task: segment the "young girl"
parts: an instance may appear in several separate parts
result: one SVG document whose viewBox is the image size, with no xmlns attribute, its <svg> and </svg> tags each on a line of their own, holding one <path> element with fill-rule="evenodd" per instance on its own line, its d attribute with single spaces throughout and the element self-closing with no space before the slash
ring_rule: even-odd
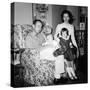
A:
<svg viewBox="0 0 90 90">
<path fill-rule="evenodd" d="M 54 51 L 56 52 L 53 53 L 55 57 L 59 56 L 60 55 L 64 55 L 65 61 L 64 60 L 66 67 L 66 71 L 71 79 L 75 79 L 74 78 L 76 79 L 77 78 L 75 74 L 75 72 L 73 66 L 73 61 L 75 58 L 75 56 L 73 46 L 71 42 L 70 37 L 68 35 L 68 30 L 66 28 L 62 28 L 61 32 L 61 36 L 60 38 L 58 34 L 58 36 L 60 40 L 59 44 L 60 44 L 61 47 Z"/>
</svg>

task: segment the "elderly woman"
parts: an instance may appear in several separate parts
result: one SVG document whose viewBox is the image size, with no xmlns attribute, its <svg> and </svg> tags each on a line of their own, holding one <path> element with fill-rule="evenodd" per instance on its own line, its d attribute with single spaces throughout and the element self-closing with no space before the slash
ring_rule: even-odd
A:
<svg viewBox="0 0 90 90">
<path fill-rule="evenodd" d="M 33 85 L 32 84 L 36 86 L 50 85 L 53 84 L 54 76 L 54 61 L 47 60 L 46 58 L 41 58 L 40 60 L 40 51 L 41 51 L 43 47 L 42 44 L 45 43 L 46 39 L 46 35 L 42 32 L 43 28 L 43 24 L 41 20 L 35 20 L 33 24 L 34 24 L 33 31 L 34 32 L 29 33 L 27 37 L 26 38 L 25 45 L 26 49 L 25 50 L 22 54 L 21 62 L 25 69 L 24 70 L 24 79 L 28 84 L 29 82 L 29 86 Z"/>
</svg>

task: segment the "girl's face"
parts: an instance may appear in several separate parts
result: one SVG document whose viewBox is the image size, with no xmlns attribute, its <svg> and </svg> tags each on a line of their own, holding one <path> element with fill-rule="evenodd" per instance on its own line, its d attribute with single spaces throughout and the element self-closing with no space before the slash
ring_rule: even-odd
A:
<svg viewBox="0 0 90 90">
<path fill-rule="evenodd" d="M 69 17 L 68 13 L 65 13 L 63 16 L 63 18 L 64 22 L 68 22 L 70 18 Z"/>
<path fill-rule="evenodd" d="M 62 31 L 62 36 L 63 38 L 67 38 L 67 36 L 68 36 L 66 31 L 64 31 L 63 33 Z"/>
<path fill-rule="evenodd" d="M 42 27 L 42 23 L 37 21 L 35 25 L 35 32 L 38 33 L 41 31 Z"/>
</svg>

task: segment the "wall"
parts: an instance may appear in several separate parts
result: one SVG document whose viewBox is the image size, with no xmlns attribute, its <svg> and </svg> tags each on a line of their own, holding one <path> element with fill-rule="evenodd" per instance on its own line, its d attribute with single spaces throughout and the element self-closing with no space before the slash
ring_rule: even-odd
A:
<svg viewBox="0 0 90 90">
<path fill-rule="evenodd" d="M 66 6 L 62 5 L 52 5 L 52 25 L 55 32 L 56 27 L 60 22 L 61 24 L 61 13 L 65 8 L 66 10 Z"/>
<path fill-rule="evenodd" d="M 49 7 L 47 19 L 47 23 L 51 26 L 52 26 L 55 32 L 55 29 L 57 25 L 57 24 L 61 23 L 61 16 L 60 16 L 62 11 L 65 9 L 70 10 L 75 18 L 74 25 L 77 30 L 79 29 L 79 25 L 78 21 L 79 23 L 78 7 L 74 6 L 70 6 L 58 5 L 49 5 Z M 16 2 L 14 6 L 15 7 L 14 10 L 14 24 L 32 24 L 32 4 L 30 3 L 26 3 Z"/>
<path fill-rule="evenodd" d="M 52 26 L 55 32 L 55 27 L 56 29 L 57 24 L 62 23 L 61 19 L 61 15 L 62 11 L 66 9 L 70 11 L 71 11 L 71 12 L 73 15 L 75 19 L 74 23 L 73 23 L 75 27 L 76 30 L 79 30 L 79 16 L 78 7 L 76 6 L 72 6 L 58 5 L 52 5 Z"/>
<path fill-rule="evenodd" d="M 14 24 L 32 24 L 32 4 L 30 3 L 20 3 L 22 2 L 18 3 L 20 2 L 15 2 L 15 7 L 14 12 L 15 10 L 14 15 L 14 22 L 15 20 Z"/>
<path fill-rule="evenodd" d="M 75 19 L 73 23 L 75 27 L 76 30 L 79 30 L 79 7 L 77 6 L 67 6 L 67 10 L 71 11 L 71 12 Z"/>
<path fill-rule="evenodd" d="M 47 22 L 52 28 L 52 5 L 49 5 L 48 9 Z"/>
</svg>

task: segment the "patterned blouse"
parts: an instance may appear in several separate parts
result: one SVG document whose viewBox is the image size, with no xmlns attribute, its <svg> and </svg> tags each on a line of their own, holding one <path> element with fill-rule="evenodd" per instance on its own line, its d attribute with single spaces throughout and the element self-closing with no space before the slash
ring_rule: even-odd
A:
<svg viewBox="0 0 90 90">
<path fill-rule="evenodd" d="M 42 43 L 46 42 L 45 41 L 45 39 L 42 33 L 37 34 L 39 35 L 34 35 L 31 33 L 29 34 L 28 35 L 26 38 L 25 44 L 26 48 L 37 48 L 41 47 Z"/>
</svg>

